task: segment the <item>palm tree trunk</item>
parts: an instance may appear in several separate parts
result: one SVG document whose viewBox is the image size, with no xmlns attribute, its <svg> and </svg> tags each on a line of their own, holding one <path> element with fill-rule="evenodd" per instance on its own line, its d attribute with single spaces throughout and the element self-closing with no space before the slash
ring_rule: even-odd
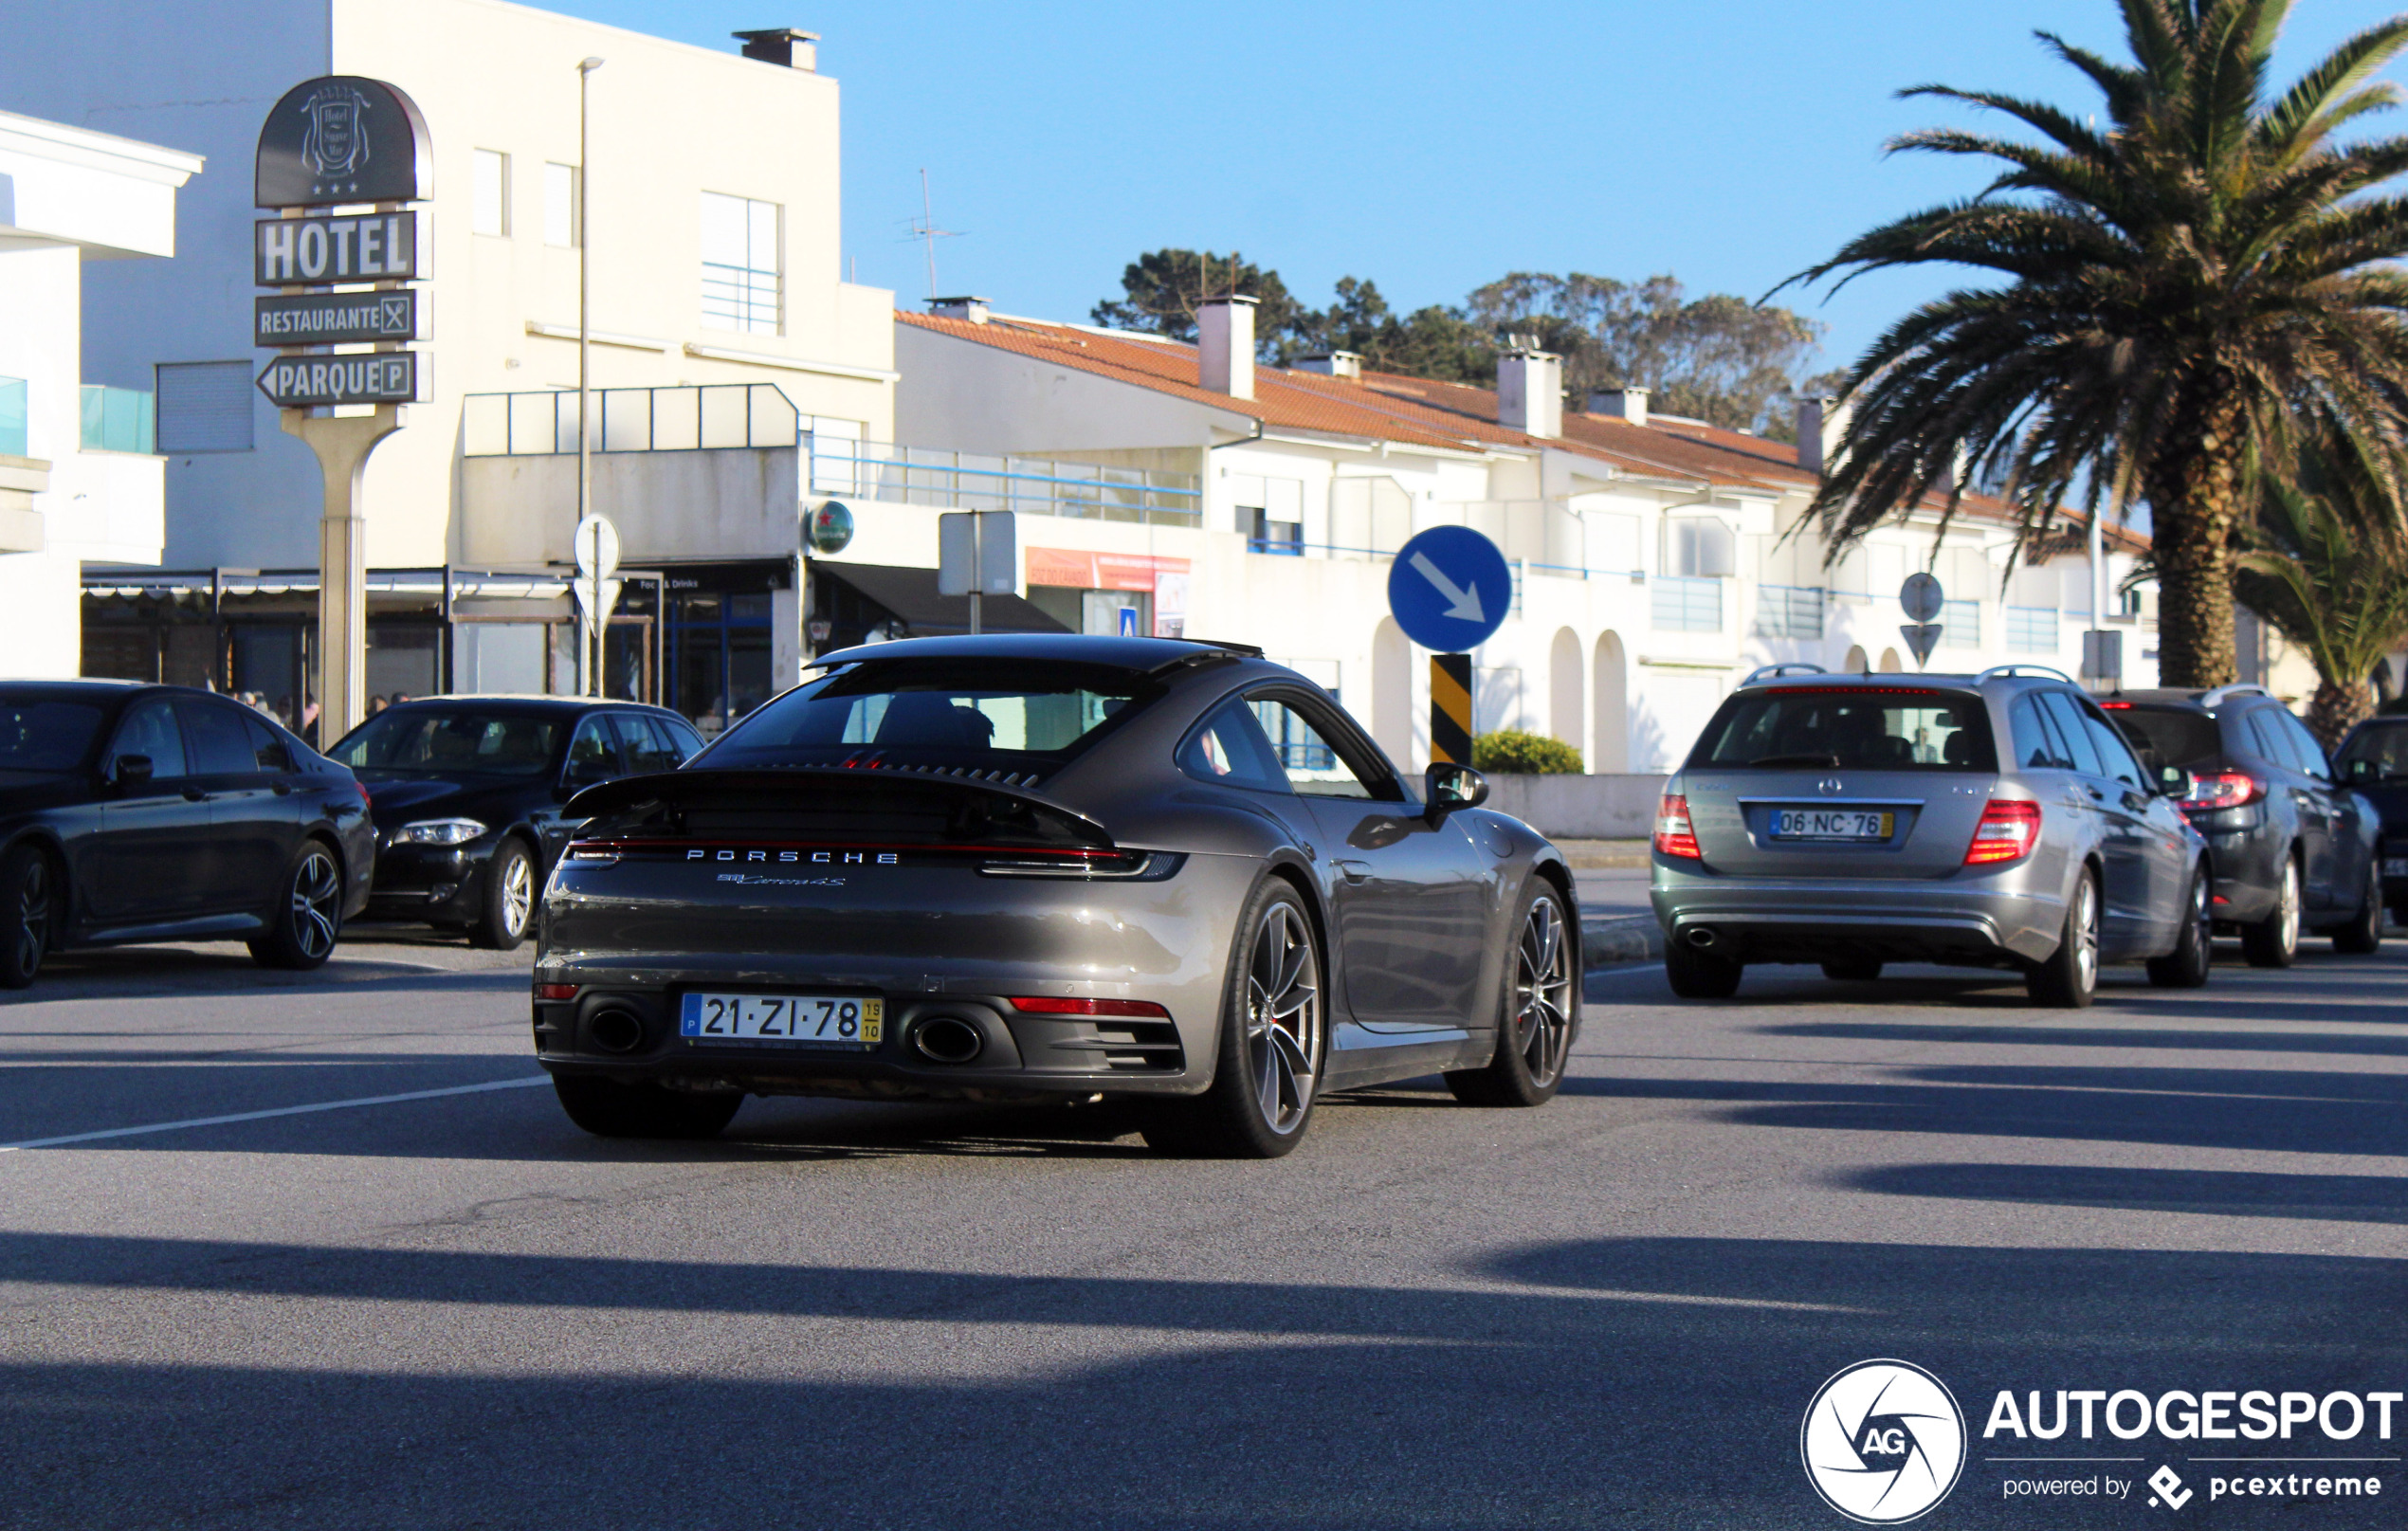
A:
<svg viewBox="0 0 2408 1531">
<path fill-rule="evenodd" d="M 2363 681 L 2352 683 L 2323 677 L 2315 693 L 2306 720 L 2308 726 L 2329 750 L 2336 748 L 2353 726 L 2375 713 L 2375 702 L 2370 684 Z"/>
<path fill-rule="evenodd" d="M 2237 672 L 2234 594 L 2237 524 L 2243 501 L 2242 421 L 2238 400 L 2228 390 L 2223 399 L 2199 411 L 2196 451 L 2171 462 L 2151 485 L 2152 533 L 2160 588 L 2160 684 L 2180 689 L 2231 684 Z"/>
</svg>

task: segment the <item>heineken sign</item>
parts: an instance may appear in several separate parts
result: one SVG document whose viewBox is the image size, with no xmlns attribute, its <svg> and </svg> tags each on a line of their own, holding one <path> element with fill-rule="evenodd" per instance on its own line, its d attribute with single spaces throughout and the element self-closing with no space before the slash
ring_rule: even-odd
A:
<svg viewBox="0 0 2408 1531">
<path fill-rule="evenodd" d="M 293 409 L 351 404 L 401 404 L 413 402 L 417 394 L 416 354 L 406 351 L 362 355 L 289 356 L 272 361 L 256 382 L 262 392 L 280 408 Z"/>
<path fill-rule="evenodd" d="M 410 99 L 392 84 L 366 78 L 335 76 L 309 80 L 286 92 L 267 116 L 257 145 L 255 204 L 263 208 L 319 207 L 339 204 L 416 202 L 432 195 L 433 156 L 424 118 Z"/>
<path fill-rule="evenodd" d="M 255 298 L 255 342 L 265 348 L 420 338 L 418 293 L 412 288 L 399 291 L 317 293 L 296 296 L 264 296 Z"/>
</svg>

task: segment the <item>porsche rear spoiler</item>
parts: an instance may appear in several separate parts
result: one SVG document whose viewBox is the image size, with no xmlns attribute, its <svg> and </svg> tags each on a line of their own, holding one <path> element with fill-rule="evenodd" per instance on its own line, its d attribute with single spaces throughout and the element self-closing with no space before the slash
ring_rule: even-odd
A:
<svg viewBox="0 0 2408 1531">
<path fill-rule="evenodd" d="M 565 816 L 585 821 L 579 839 L 662 834 L 720 838 L 738 832 L 816 838 L 834 843 L 871 837 L 881 842 L 983 848 L 1114 848 L 1111 835 L 1093 818 L 1031 790 L 964 770 L 858 769 L 819 767 L 762 770 L 687 770 L 622 778 L 583 790 L 568 800 Z"/>
</svg>

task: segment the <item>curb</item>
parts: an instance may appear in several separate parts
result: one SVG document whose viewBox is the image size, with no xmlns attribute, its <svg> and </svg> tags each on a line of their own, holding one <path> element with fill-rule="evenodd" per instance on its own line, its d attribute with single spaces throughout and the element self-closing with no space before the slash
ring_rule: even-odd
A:
<svg viewBox="0 0 2408 1531">
<path fill-rule="evenodd" d="M 1584 968 L 1591 971 L 1616 965 L 1659 960 L 1664 954 L 1664 936 L 1654 915 L 1583 920 L 1581 926 Z"/>
</svg>

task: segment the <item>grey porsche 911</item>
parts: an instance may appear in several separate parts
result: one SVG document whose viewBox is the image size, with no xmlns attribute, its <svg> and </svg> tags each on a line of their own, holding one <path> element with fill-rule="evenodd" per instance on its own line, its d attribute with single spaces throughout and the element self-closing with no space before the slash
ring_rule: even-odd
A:
<svg viewBox="0 0 2408 1531">
<path fill-rule="evenodd" d="M 546 886 L 535 975 L 534 1043 L 570 1118 L 600 1136 L 704 1138 L 724 1129 L 747 1094 L 994 1102 L 1130 1101 L 1148 1145 L 1174 1154 L 1269 1157 L 1294 1147 L 1325 1092 L 1435 1073 L 1467 1103 L 1529 1107 L 1553 1097 L 1576 1035 L 1582 967 L 1573 880 L 1559 850 L 1522 822 L 1481 808 L 1487 784 L 1469 767 L 1442 764 L 1410 783 L 1327 692 L 1248 647 L 1180 640 L 1017 635 L 899 641 L 827 655 L 805 683 L 755 710 L 681 770 L 589 788 L 567 810 L 586 821 Z"/>
</svg>

